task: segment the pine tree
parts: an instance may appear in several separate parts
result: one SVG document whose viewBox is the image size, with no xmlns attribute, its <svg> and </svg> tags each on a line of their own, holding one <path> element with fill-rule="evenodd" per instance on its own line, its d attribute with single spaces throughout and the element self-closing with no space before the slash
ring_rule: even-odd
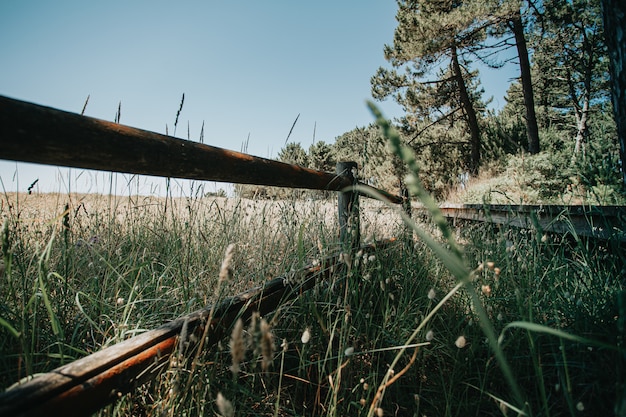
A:
<svg viewBox="0 0 626 417">
<path fill-rule="evenodd" d="M 541 32 L 536 34 L 532 41 L 535 52 L 533 58 L 536 66 L 538 83 L 544 87 L 539 93 L 544 96 L 542 100 L 563 115 L 567 115 L 571 121 L 574 142 L 572 159 L 575 160 L 582 151 L 588 136 L 590 120 L 594 104 L 608 101 L 608 61 L 601 18 L 600 0 L 550 0 L 542 3 L 543 9 L 537 10 Z"/>
<path fill-rule="evenodd" d="M 469 70 L 472 55 L 486 38 L 486 25 L 483 17 L 489 15 L 489 8 L 494 6 L 492 1 L 464 0 L 411 0 L 398 2 L 399 8 L 396 17 L 398 25 L 395 31 L 393 45 L 385 45 L 385 56 L 394 69 L 380 68 L 371 80 L 373 97 L 382 100 L 392 96 L 406 110 L 407 116 L 404 121 L 404 127 L 416 131 L 419 123 L 434 124 L 445 121 L 452 122 L 460 116 L 469 131 L 469 153 L 466 168 L 473 174 L 477 174 L 480 165 L 481 149 L 480 113 L 477 109 L 477 99 L 480 95 L 479 91 L 470 89 L 476 84 L 473 78 L 477 75 Z"/>
<path fill-rule="evenodd" d="M 611 85 L 611 93 L 615 121 L 617 125 L 617 130 L 620 147 L 622 182 L 623 189 L 626 190 L 626 68 L 624 60 L 626 59 L 626 25 L 626 3 L 622 0 L 602 0 L 603 18 L 607 48 L 610 59 Z M 626 391 L 625 384 L 621 384 L 620 389 L 622 390 L 619 404 L 616 408 L 616 415 L 626 415 Z"/>
<path fill-rule="evenodd" d="M 528 48 L 524 30 L 525 25 L 523 21 L 521 8 L 516 7 L 508 21 L 508 25 L 515 38 L 515 44 L 517 49 L 520 68 L 520 78 L 524 100 L 525 115 L 529 153 L 536 154 L 540 152 L 539 132 L 535 108 L 535 104 L 530 62 Z"/>
</svg>

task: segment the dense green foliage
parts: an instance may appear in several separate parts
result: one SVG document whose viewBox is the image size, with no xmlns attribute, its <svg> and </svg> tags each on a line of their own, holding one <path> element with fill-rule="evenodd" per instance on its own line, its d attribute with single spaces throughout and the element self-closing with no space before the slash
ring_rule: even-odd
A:
<svg viewBox="0 0 626 417">
<path fill-rule="evenodd" d="M 386 45 L 383 51 L 392 68 L 381 67 L 371 79 L 374 99 L 395 99 L 406 112 L 395 123 L 405 143 L 415 151 L 421 169 L 420 176 L 427 190 L 441 200 L 466 188 L 469 178 L 482 178 L 503 175 L 498 187 L 515 186 L 508 176 L 523 165 L 527 176 L 518 180 L 536 191 L 525 195 L 521 202 L 590 202 L 604 204 L 624 203 L 626 194 L 622 184 L 619 145 L 610 99 L 607 49 L 605 45 L 599 0 L 500 1 L 468 0 L 443 1 L 413 0 L 398 2 L 397 27 L 392 45 Z M 317 142 L 307 152 L 299 143 L 289 143 L 279 154 L 280 160 L 333 172 L 334 161 L 353 160 L 359 163 L 361 179 L 396 193 L 403 180 L 403 171 L 390 155 L 375 126 L 359 127 L 336 138 L 332 144 Z M 481 74 L 474 64 L 479 62 L 496 69 L 506 64 L 499 57 L 503 51 L 514 47 L 519 62 L 525 50 L 530 66 L 526 91 L 523 77 L 512 80 L 506 95 L 506 104 L 496 111 L 487 110 L 488 98 L 483 97 Z M 260 187 L 238 187 L 239 195 L 283 198 L 294 193 Z M 515 35 L 516 22 L 521 22 L 524 33 Z M 467 199 L 491 200 L 490 196 L 478 196 L 474 194 Z M 538 134 L 539 144 L 531 144 L 533 136 Z M 528 102 L 535 103 L 529 113 Z M 315 194 L 299 192 L 299 196 Z"/>
</svg>

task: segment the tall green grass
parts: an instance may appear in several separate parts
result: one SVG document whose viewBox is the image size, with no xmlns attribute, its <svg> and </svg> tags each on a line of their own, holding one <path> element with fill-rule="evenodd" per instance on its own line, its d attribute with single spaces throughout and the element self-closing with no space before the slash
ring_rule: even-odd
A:
<svg viewBox="0 0 626 417">
<path fill-rule="evenodd" d="M 420 186 L 412 152 L 402 147 L 382 115 L 375 115 L 397 154 L 407 163 L 410 190 L 432 213 L 425 222 L 407 218 L 401 210 L 366 204 L 362 218 L 366 240 L 403 234 L 402 215 L 412 234 L 411 243 L 344 255 L 329 279 L 269 314 L 234 326 L 217 348 L 189 353 L 182 334 L 178 349 L 159 378 L 101 411 L 99 415 L 194 415 L 343 416 L 390 415 L 409 416 L 510 415 L 548 416 L 611 415 L 619 393 L 616 386 L 622 376 L 619 342 L 617 296 L 623 291 L 625 258 L 618 244 L 586 240 L 571 232 L 563 236 L 481 224 L 452 229 Z M 31 211 L 44 195 L 3 194 L 2 265 L 0 276 L 0 385 L 4 388 L 25 377 L 44 372 L 265 281 L 316 262 L 339 249 L 335 202 L 258 201 L 205 197 L 200 185 L 194 184 L 183 198 L 102 197 L 61 194 L 47 210 Z"/>
</svg>

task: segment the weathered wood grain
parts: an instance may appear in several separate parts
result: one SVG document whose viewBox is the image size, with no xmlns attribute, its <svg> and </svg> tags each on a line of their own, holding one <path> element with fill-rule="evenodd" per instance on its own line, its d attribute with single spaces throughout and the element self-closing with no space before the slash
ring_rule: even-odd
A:
<svg viewBox="0 0 626 417">
<path fill-rule="evenodd" d="M 441 207 L 443 215 L 451 219 L 471 220 L 506 225 L 519 228 L 532 229 L 538 225 L 543 231 L 562 234 L 566 233 L 606 240 L 612 239 L 622 242 L 626 242 L 626 207 L 620 206 L 572 206 L 550 205 L 491 205 L 469 204 L 450 204 Z"/>
<path fill-rule="evenodd" d="M 211 146 L 101 120 L 0 96 L 0 159 L 143 175 L 296 188 L 338 191 L 354 185 L 350 179 L 342 176 Z M 376 190 L 394 203 L 402 203 L 402 198 L 380 190 Z"/>
</svg>

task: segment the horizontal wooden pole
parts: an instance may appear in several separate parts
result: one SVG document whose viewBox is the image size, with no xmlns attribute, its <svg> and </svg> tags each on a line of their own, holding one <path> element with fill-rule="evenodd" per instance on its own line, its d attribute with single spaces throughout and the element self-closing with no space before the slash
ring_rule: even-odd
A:
<svg viewBox="0 0 626 417">
<path fill-rule="evenodd" d="M 314 286 L 316 282 L 331 276 L 339 262 L 340 254 L 326 257 L 318 266 L 308 266 L 289 276 L 276 278 L 263 285 L 222 301 L 213 308 L 209 306 L 152 330 L 119 343 L 63 366 L 0 394 L 0 416 L 29 416 L 58 415 L 66 417 L 75 416 L 88 416 L 144 383 L 155 378 L 167 367 L 171 355 L 175 350 L 184 326 L 187 334 L 196 336 L 186 338 L 188 345 L 185 357 L 190 358 L 198 347 L 197 341 L 201 340 L 211 311 L 213 312 L 204 348 L 208 348 L 218 343 L 239 317 L 247 321 L 256 310 L 262 315 L 270 313 L 286 301 L 297 297 Z M 396 241 L 393 239 L 363 246 L 365 252 L 387 247 Z"/>
<path fill-rule="evenodd" d="M 614 240 L 626 242 L 626 206 L 582 206 L 546 205 L 491 205 L 469 204 L 448 204 L 440 208 L 444 216 L 453 219 L 459 219 L 501 224 L 524 229 L 532 229 L 536 224 L 546 232 L 562 234 L 569 233 L 604 240 Z"/>
<path fill-rule="evenodd" d="M 346 177 L 232 151 L 101 120 L 0 96 L 0 159 L 143 175 L 296 188 L 338 191 L 353 185 Z M 399 197 L 383 192 L 381 193 L 393 202 L 401 202 Z"/>
<path fill-rule="evenodd" d="M 147 131 L 16 100 L 0 96 L 0 158 L 27 162 L 155 176 L 254 184 L 324 190 L 339 190 L 353 184 L 343 178 L 330 174 L 288 164 Z"/>
</svg>

